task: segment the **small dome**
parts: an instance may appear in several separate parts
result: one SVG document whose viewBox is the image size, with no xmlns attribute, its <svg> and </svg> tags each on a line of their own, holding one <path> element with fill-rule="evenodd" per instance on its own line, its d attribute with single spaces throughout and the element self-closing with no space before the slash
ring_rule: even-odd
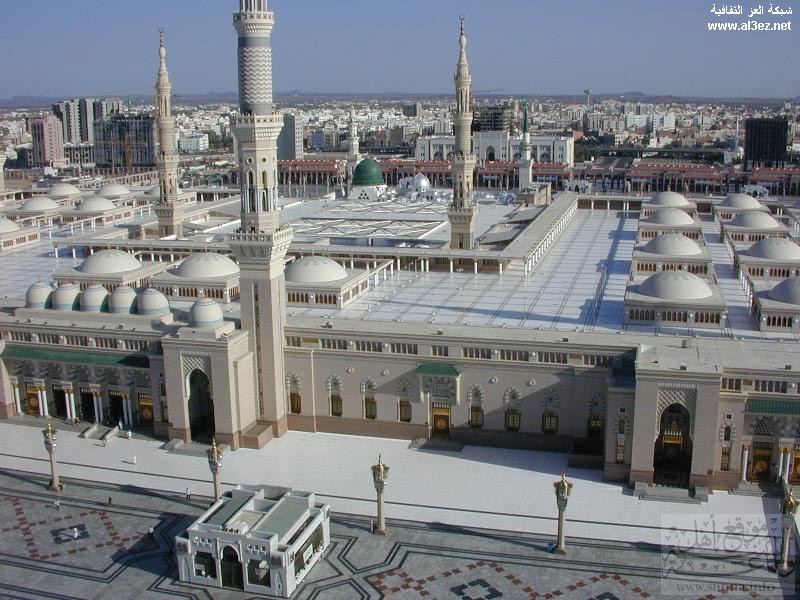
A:
<svg viewBox="0 0 800 600">
<path fill-rule="evenodd" d="M 48 195 L 55 199 L 62 200 L 72 196 L 80 195 L 82 192 L 78 188 L 73 185 L 65 183 L 59 183 L 50 188 Z"/>
<path fill-rule="evenodd" d="M 189 318 L 189 322 L 190 326 L 198 328 L 217 327 L 223 323 L 223 315 L 222 310 L 218 304 L 213 300 L 208 298 L 204 298 L 195 302 L 190 309 Z"/>
<path fill-rule="evenodd" d="M 339 264 L 327 257 L 315 256 L 308 256 L 299 258 L 285 266 L 285 275 L 286 281 L 298 283 L 318 283 L 336 281 L 344 278 L 348 275 L 345 269 Z"/>
<path fill-rule="evenodd" d="M 675 256 L 694 256 L 702 253 L 702 249 L 695 241 L 680 233 L 664 233 L 657 236 L 649 241 L 644 247 L 644 251 L 649 253 L 662 255 Z"/>
<path fill-rule="evenodd" d="M 786 238 L 766 237 L 753 244 L 745 253 L 749 256 L 773 260 L 788 260 L 793 261 L 800 260 L 800 246 L 790 239 Z"/>
<path fill-rule="evenodd" d="M 749 195 L 741 193 L 731 193 L 720 203 L 720 207 L 724 207 L 736 209 L 762 209 L 762 204 L 757 199 Z"/>
<path fill-rule="evenodd" d="M 41 281 L 39 281 L 30 286 L 26 294 L 26 308 L 46 308 L 54 290 L 51 284 Z"/>
<path fill-rule="evenodd" d="M 378 162 L 368 157 L 359 162 L 354 171 L 351 184 L 354 186 L 379 186 L 385 184 L 381 168 Z"/>
<path fill-rule="evenodd" d="M 694 220 L 689 214 L 682 210 L 673 207 L 659 209 L 653 212 L 646 220 L 649 223 L 670 226 L 682 226 L 694 224 Z"/>
<path fill-rule="evenodd" d="M 80 212 L 103 212 L 109 210 L 115 209 L 116 207 L 113 202 L 103 197 L 90 197 L 83 200 L 77 205 L 76 210 Z"/>
<path fill-rule="evenodd" d="M 175 275 L 188 278 L 205 278 L 222 277 L 239 274 L 240 268 L 234 261 L 223 255 L 209 252 L 209 253 L 192 254 L 183 261 L 175 271 Z"/>
<path fill-rule="evenodd" d="M 760 211 L 754 211 L 750 210 L 738 214 L 730 221 L 730 225 L 752 229 L 774 229 L 779 228 L 779 223 L 768 213 Z"/>
<path fill-rule="evenodd" d="M 73 283 L 63 283 L 53 292 L 52 299 L 52 308 L 63 311 L 74 310 L 78 308 L 78 302 L 80 294 L 80 287 Z"/>
<path fill-rule="evenodd" d="M 170 306 L 167 297 L 161 292 L 153 288 L 147 288 L 138 294 L 137 301 L 137 311 L 139 315 L 154 316 L 161 316 L 170 312 Z"/>
<path fill-rule="evenodd" d="M 59 204 L 58 204 L 50 198 L 46 196 L 38 196 L 27 199 L 19 208 L 20 211 L 35 212 L 40 212 L 59 208 Z"/>
<path fill-rule="evenodd" d="M 656 194 L 650 199 L 649 204 L 652 204 L 667 207 L 685 207 L 690 205 L 689 201 L 681 194 L 671 191 L 664 191 Z"/>
<path fill-rule="evenodd" d="M 111 294 L 108 300 L 108 308 L 109 312 L 117 314 L 129 314 L 135 312 L 135 306 L 137 298 L 136 292 L 130 286 L 118 286 Z"/>
<path fill-rule="evenodd" d="M 132 255 L 116 249 L 107 249 L 98 251 L 86 258 L 78 268 L 82 273 L 104 275 L 127 272 L 141 268 L 141 263 Z"/>
<path fill-rule="evenodd" d="M 114 200 L 131 193 L 129 189 L 123 185 L 119 184 L 106 184 L 99 188 L 95 193 L 98 196 L 109 199 Z"/>
<path fill-rule="evenodd" d="M 4 217 L 0 217 L 0 234 L 16 232 L 21 229 L 19 225 L 12 221 Z"/>
<path fill-rule="evenodd" d="M 423 173 L 419 172 L 413 178 L 414 185 L 417 189 L 421 191 L 425 190 L 430 189 L 431 185 L 429 180 Z"/>
<path fill-rule="evenodd" d="M 707 283 L 693 274 L 683 271 L 666 270 L 652 275 L 638 286 L 638 293 L 663 300 L 680 301 L 698 300 L 713 297 L 713 292 Z"/>
<path fill-rule="evenodd" d="M 768 294 L 769 298 L 775 301 L 791 304 L 800 305 L 800 276 L 795 276 L 784 280 L 777 284 Z"/>
<path fill-rule="evenodd" d="M 107 309 L 107 305 L 109 294 L 107 290 L 101 285 L 97 284 L 93 284 L 86 287 L 80 296 L 80 310 L 87 312 L 99 312 Z"/>
</svg>

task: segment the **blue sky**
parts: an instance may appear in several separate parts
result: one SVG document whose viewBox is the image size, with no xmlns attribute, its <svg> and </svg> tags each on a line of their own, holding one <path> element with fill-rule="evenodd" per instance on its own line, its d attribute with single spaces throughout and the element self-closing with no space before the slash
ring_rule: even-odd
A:
<svg viewBox="0 0 800 600">
<path fill-rule="evenodd" d="M 717 17 L 710 13 L 713 3 L 700 0 L 347 0 L 269 0 L 276 17 L 273 41 L 275 89 L 346 93 L 450 93 L 457 54 L 457 15 L 466 15 L 474 89 L 533 94 L 574 94 L 589 86 L 596 93 L 639 91 L 653 94 L 794 97 L 800 94 L 796 54 L 800 44 L 800 0 L 791 32 L 709 32 L 707 22 L 748 20 L 750 6 L 745 4 L 743 17 Z M 3 52 L 0 58 L 0 98 L 21 95 L 65 96 L 150 93 L 156 77 L 158 28 L 167 30 L 169 68 L 176 94 L 236 91 L 236 40 L 230 17 L 239 0 L 41 0 L 25 2 L 6 0 L 0 4 L 0 28 Z M 766 14 L 760 20 L 777 20 Z"/>
</svg>

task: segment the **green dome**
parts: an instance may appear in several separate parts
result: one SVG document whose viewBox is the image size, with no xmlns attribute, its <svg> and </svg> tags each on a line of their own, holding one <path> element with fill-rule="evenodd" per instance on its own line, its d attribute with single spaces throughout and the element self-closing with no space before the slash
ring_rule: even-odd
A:
<svg viewBox="0 0 800 600">
<path fill-rule="evenodd" d="M 365 158 L 357 165 L 353 173 L 352 186 L 379 186 L 385 184 L 381 168 L 377 161 L 371 158 Z"/>
</svg>

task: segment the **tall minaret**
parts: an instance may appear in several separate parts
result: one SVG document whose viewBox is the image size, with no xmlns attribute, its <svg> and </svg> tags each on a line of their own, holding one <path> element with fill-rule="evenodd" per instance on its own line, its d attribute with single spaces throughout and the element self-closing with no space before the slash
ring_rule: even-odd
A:
<svg viewBox="0 0 800 600">
<path fill-rule="evenodd" d="M 466 53 L 467 40 L 464 30 L 464 18 L 460 17 L 460 36 L 459 40 L 460 52 L 455 79 L 456 98 L 457 102 L 454 118 L 455 140 L 455 153 L 450 161 L 453 181 L 453 200 L 448 209 L 448 216 L 451 226 L 451 249 L 472 249 L 475 244 L 475 222 L 477 215 L 477 208 L 472 201 L 473 176 L 476 160 L 473 153 L 471 128 L 473 119 L 471 87 L 471 78 Z"/>
<path fill-rule="evenodd" d="M 353 175 L 354 171 L 360 160 L 359 145 L 359 138 L 358 127 L 355 115 L 355 108 L 351 107 L 349 115 L 349 144 L 347 162 L 348 184 L 347 194 L 349 194 L 352 183 Z"/>
<path fill-rule="evenodd" d="M 4 168 L 4 164 L 6 160 L 5 150 L 1 150 L 0 153 L 0 192 L 5 191 Z"/>
<path fill-rule="evenodd" d="M 519 173 L 519 187 L 520 191 L 532 187 L 532 167 L 531 150 L 529 126 L 528 107 L 527 101 L 523 102 L 523 129 L 522 140 L 520 146 L 520 158 L 518 167 Z"/>
<path fill-rule="evenodd" d="M 159 238 L 174 235 L 180 239 L 182 232 L 183 209 L 178 200 L 178 172 L 179 160 L 175 146 L 175 119 L 171 113 L 171 86 L 166 66 L 166 53 L 163 29 L 160 33 L 159 58 L 159 69 L 156 87 L 157 124 L 159 148 L 156 161 L 159 179 L 159 199 L 154 209 L 158 217 Z"/>
<path fill-rule="evenodd" d="M 283 351 L 286 295 L 283 262 L 293 234 L 291 227 L 279 225 L 278 210 L 277 138 L 283 126 L 283 115 L 273 113 L 272 70 L 270 38 L 275 16 L 267 8 L 267 0 L 240 0 L 240 10 L 233 15 L 233 22 L 238 34 L 238 61 L 240 114 L 231 120 L 238 150 L 241 198 L 241 232 L 230 237 L 229 244 L 238 261 L 240 269 L 241 328 L 250 332 L 250 346 L 256 358 L 254 413 L 259 421 L 271 425 L 273 435 L 279 436 L 287 430 L 287 414 Z"/>
</svg>

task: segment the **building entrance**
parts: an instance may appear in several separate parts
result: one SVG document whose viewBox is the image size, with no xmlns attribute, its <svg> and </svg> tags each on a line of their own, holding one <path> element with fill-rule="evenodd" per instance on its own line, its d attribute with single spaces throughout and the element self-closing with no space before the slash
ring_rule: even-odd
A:
<svg viewBox="0 0 800 600">
<path fill-rule="evenodd" d="M 449 437 L 450 431 L 450 424 L 451 416 L 449 404 L 437 403 L 433 402 L 432 405 L 432 421 L 433 425 L 432 430 L 434 436 Z"/>
<path fill-rule="evenodd" d="M 669 406 L 662 412 L 659 434 L 655 442 L 654 457 L 654 484 L 679 487 L 688 487 L 691 469 L 692 451 L 692 442 L 690 436 L 691 417 L 687 409 L 683 405 L 675 403 Z"/>
<path fill-rule="evenodd" d="M 91 392 L 82 391 L 80 394 L 80 401 L 78 409 L 79 411 L 78 418 L 82 421 L 91 422 L 95 422 L 96 418 L 94 396 Z"/>
<path fill-rule="evenodd" d="M 188 406 L 191 440 L 197 442 L 210 442 L 215 430 L 213 403 L 210 391 L 210 383 L 206 374 L 196 368 L 188 377 L 189 399 Z"/>
<path fill-rule="evenodd" d="M 221 573 L 221 579 L 222 587 L 243 590 L 243 574 L 242 565 L 235 549 L 227 545 L 223 551 L 222 557 L 220 561 Z"/>
<path fill-rule="evenodd" d="M 772 442 L 760 441 L 754 441 L 752 450 L 753 454 L 750 473 L 750 481 L 765 481 L 769 480 L 771 463 L 773 454 L 773 446 Z"/>
</svg>

